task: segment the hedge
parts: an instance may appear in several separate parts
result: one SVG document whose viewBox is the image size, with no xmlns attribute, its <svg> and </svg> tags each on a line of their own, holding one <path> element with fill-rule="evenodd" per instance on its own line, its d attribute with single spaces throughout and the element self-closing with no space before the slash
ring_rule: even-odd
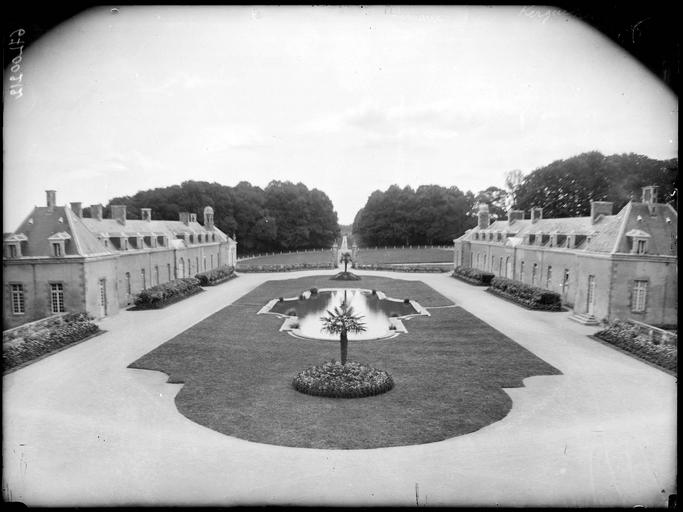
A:
<svg viewBox="0 0 683 512">
<path fill-rule="evenodd" d="M 336 269 L 337 265 L 333 263 L 300 263 L 296 264 L 273 264 L 251 265 L 246 266 L 238 265 L 235 271 L 244 273 L 253 272 L 282 272 L 304 270 L 314 270 L 319 269 L 323 270 Z"/>
<path fill-rule="evenodd" d="M 562 306 L 560 294 L 541 288 L 525 284 L 519 281 L 497 276 L 491 280 L 491 286 L 488 290 L 495 294 L 509 299 L 531 309 L 550 311 L 562 311 Z"/>
<path fill-rule="evenodd" d="M 3 369 L 7 370 L 36 359 L 41 356 L 48 354 L 60 348 L 84 339 L 100 331 L 99 326 L 91 321 L 91 317 L 84 313 L 71 313 L 63 317 L 64 323 L 28 336 L 18 343 L 3 345 Z"/>
<path fill-rule="evenodd" d="M 425 265 L 399 265 L 377 264 L 353 264 L 351 268 L 363 270 L 386 271 L 409 272 L 427 272 L 431 273 L 440 272 L 447 272 L 451 269 L 447 266 Z"/>
<path fill-rule="evenodd" d="M 185 298 L 201 291 L 200 282 L 198 279 L 191 277 L 189 278 L 182 278 L 166 283 L 155 286 L 142 291 L 136 296 L 134 302 L 137 309 L 156 309 Z"/>
<path fill-rule="evenodd" d="M 489 286 L 492 280 L 495 276 L 493 273 L 485 272 L 469 267 L 459 266 L 454 269 L 452 276 L 460 279 L 471 284 L 485 286 Z"/>
<path fill-rule="evenodd" d="M 666 369 L 677 372 L 677 346 L 665 344 L 660 342 L 656 339 L 651 342 L 648 336 L 640 333 L 639 327 L 627 321 L 614 320 L 606 328 L 594 334 L 595 337 L 618 347 L 623 350 L 632 353 L 645 360 Z"/>
<path fill-rule="evenodd" d="M 223 266 L 218 268 L 196 274 L 194 278 L 198 279 L 201 286 L 212 286 L 226 281 L 236 277 L 234 266 Z"/>
</svg>

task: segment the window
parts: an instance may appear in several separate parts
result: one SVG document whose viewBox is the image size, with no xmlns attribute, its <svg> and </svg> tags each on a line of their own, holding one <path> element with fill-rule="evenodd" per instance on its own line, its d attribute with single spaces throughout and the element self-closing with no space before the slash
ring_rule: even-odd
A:
<svg viewBox="0 0 683 512">
<path fill-rule="evenodd" d="M 51 309 L 52 313 L 58 313 L 65 312 L 64 304 L 64 300 L 63 283 L 50 283 L 51 291 Z"/>
<path fill-rule="evenodd" d="M 184 268 L 185 267 L 183 258 L 180 258 L 179 260 L 178 271 L 178 276 L 179 278 L 183 278 L 185 277 L 185 273 Z"/>
<path fill-rule="evenodd" d="M 640 239 L 636 241 L 636 253 L 639 254 L 645 254 L 646 250 L 646 241 L 641 239 Z"/>
<path fill-rule="evenodd" d="M 11 297 L 12 309 L 13 314 L 24 314 L 25 312 L 24 292 L 22 284 L 10 284 Z"/>
<path fill-rule="evenodd" d="M 206 257 L 204 257 L 203 260 L 203 266 L 205 272 L 207 269 L 207 264 Z"/>
<path fill-rule="evenodd" d="M 168 281 L 170 282 L 172 280 L 171 267 L 170 263 L 167 264 Z"/>
<path fill-rule="evenodd" d="M 532 268 L 531 284 L 534 285 L 536 284 L 536 279 L 538 266 L 537 262 L 536 264 L 535 262 Z"/>
<path fill-rule="evenodd" d="M 570 273 L 569 274 L 569 269 L 564 269 L 564 272 L 562 284 L 562 292 L 566 294 L 569 283 Z"/>
<path fill-rule="evenodd" d="M 158 265 L 154 267 L 154 280 L 153 285 L 158 285 L 159 283 L 159 269 Z"/>
<path fill-rule="evenodd" d="M 550 266 L 548 266 L 547 270 L 546 287 L 547 289 L 551 289 L 552 281 L 552 267 Z"/>
<path fill-rule="evenodd" d="M 12 258 L 17 258 L 17 249 L 16 245 L 9 245 L 9 257 Z"/>
<path fill-rule="evenodd" d="M 131 287 L 131 277 L 129 272 L 126 272 L 125 274 L 126 286 L 126 291 L 129 296 L 132 292 Z"/>
<path fill-rule="evenodd" d="M 199 257 L 196 257 L 196 270 L 195 274 L 196 273 L 200 272 L 199 261 Z"/>
<path fill-rule="evenodd" d="M 147 285 L 146 280 L 146 273 L 145 269 L 141 269 L 141 276 L 142 286 L 143 290 L 145 290 Z"/>
<path fill-rule="evenodd" d="M 61 257 L 62 255 L 62 251 L 61 244 L 59 243 L 52 243 L 53 255 L 56 257 Z"/>
<path fill-rule="evenodd" d="M 523 282 L 524 280 L 524 261 L 521 261 L 520 266 L 520 276 L 519 280 Z"/>
<path fill-rule="evenodd" d="M 646 303 L 647 295 L 648 281 L 644 280 L 636 280 L 633 287 L 632 312 L 646 312 Z"/>
<path fill-rule="evenodd" d="M 214 266 L 214 257 L 212 253 L 210 257 L 211 259 L 211 267 L 213 270 Z"/>
</svg>

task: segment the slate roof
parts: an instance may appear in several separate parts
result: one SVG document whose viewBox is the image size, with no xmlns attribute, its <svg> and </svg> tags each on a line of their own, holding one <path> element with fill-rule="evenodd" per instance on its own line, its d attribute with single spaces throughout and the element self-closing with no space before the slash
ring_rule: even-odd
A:
<svg viewBox="0 0 683 512">
<path fill-rule="evenodd" d="M 105 247 L 102 237 L 109 237 L 164 236 L 168 237 L 170 248 L 181 248 L 186 246 L 185 241 L 178 238 L 186 233 L 195 235 L 202 234 L 216 234 L 216 242 L 226 242 L 230 237 L 214 226 L 213 231 L 196 222 L 188 222 L 156 220 L 147 221 L 139 220 L 129 220 L 123 225 L 114 219 L 79 218 L 68 206 L 56 206 L 51 209 L 47 207 L 36 207 L 14 233 L 4 236 L 4 242 L 18 241 L 22 243 L 22 257 L 43 257 L 52 256 L 51 238 L 65 240 L 65 256 L 96 256 L 114 254 L 121 252 L 110 244 Z M 20 240 L 22 235 L 26 236 L 26 241 Z M 150 248 L 147 244 L 143 248 Z"/>
<path fill-rule="evenodd" d="M 475 241 L 475 233 L 501 232 L 509 237 L 510 245 L 520 245 L 527 235 L 549 234 L 568 235 L 578 235 L 577 246 L 572 250 L 584 250 L 589 252 L 610 253 L 630 253 L 630 248 L 627 233 L 633 230 L 638 230 L 649 234 L 647 254 L 677 256 L 677 251 L 675 239 L 677 235 L 677 212 L 668 204 L 653 204 L 653 216 L 646 203 L 629 203 L 615 215 L 600 215 L 595 223 L 591 222 L 591 216 L 584 217 L 539 219 L 535 222 L 530 219 L 516 220 L 512 224 L 507 220 L 497 220 L 486 229 L 473 228 L 456 240 L 463 241 Z M 543 245 L 532 244 L 539 247 L 549 247 L 549 241 Z M 495 236 L 491 243 L 497 243 Z"/>
</svg>

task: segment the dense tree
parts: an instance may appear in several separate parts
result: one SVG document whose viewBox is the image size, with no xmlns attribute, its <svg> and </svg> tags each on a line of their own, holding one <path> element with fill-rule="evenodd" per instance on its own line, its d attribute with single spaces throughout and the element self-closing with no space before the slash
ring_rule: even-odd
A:
<svg viewBox="0 0 683 512">
<path fill-rule="evenodd" d="M 372 193 L 365 205 L 357 214 L 353 226 L 354 234 L 363 246 L 404 245 L 424 245 L 448 244 L 474 224 L 468 214 L 475 199 L 471 192 L 464 194 L 456 187 L 447 188 L 436 185 L 424 185 L 415 190 L 409 187 L 401 188 L 394 184 L 384 192 L 377 190 Z"/>
<path fill-rule="evenodd" d="M 478 210 L 478 204 L 483 202 L 489 205 L 489 210 L 491 222 L 499 219 L 503 219 L 507 218 L 507 213 L 510 193 L 505 190 L 494 186 L 491 186 L 486 189 L 479 192 L 475 197 L 473 209 L 471 211 L 471 215 L 476 217 Z"/>
<path fill-rule="evenodd" d="M 141 191 L 132 196 L 114 197 L 103 211 L 109 217 L 111 204 L 123 204 L 127 206 L 127 216 L 131 219 L 140 219 L 140 208 L 151 208 L 155 219 L 178 219 L 180 211 L 196 213 L 198 221 L 202 223 L 204 206 L 212 206 L 215 213 L 214 221 L 217 227 L 231 236 L 236 235 L 238 242 L 238 251 L 242 254 L 270 251 L 330 247 L 339 234 L 337 215 L 329 198 L 325 193 L 317 189 L 309 190 L 304 184 L 273 181 L 264 190 L 245 181 L 239 183 L 234 187 L 208 182 L 186 181 L 178 185 Z"/>
<path fill-rule="evenodd" d="M 630 200 L 640 201 L 642 186 L 657 185 L 659 189 L 659 202 L 669 202 L 677 209 L 677 178 L 678 168 L 677 159 L 666 161 L 655 160 L 641 155 L 627 154 L 605 156 L 595 151 L 578 155 L 565 160 L 558 160 L 527 175 L 516 191 L 515 208 L 528 210 L 535 206 L 543 207 L 545 217 L 586 216 L 590 214 L 590 201 L 613 201 L 615 213 Z"/>
</svg>

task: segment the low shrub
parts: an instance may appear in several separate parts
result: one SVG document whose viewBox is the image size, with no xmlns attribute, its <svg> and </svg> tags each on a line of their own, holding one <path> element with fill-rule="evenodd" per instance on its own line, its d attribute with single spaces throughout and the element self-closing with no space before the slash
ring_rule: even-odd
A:
<svg viewBox="0 0 683 512">
<path fill-rule="evenodd" d="M 293 381 L 293 387 L 298 391 L 310 395 L 337 398 L 359 398 L 377 395 L 391 390 L 394 385 L 393 379 L 387 372 L 353 361 L 348 361 L 344 366 L 339 362 L 332 361 L 304 370 L 296 375 Z"/>
<path fill-rule="evenodd" d="M 661 367 L 673 371 L 677 371 L 677 346 L 651 342 L 648 336 L 641 334 L 639 327 L 627 321 L 616 320 L 609 323 L 606 328 L 594 334 L 594 336 Z"/>
<path fill-rule="evenodd" d="M 134 303 L 137 309 L 156 309 L 185 298 L 201 291 L 199 279 L 190 277 L 178 279 L 170 282 L 157 285 L 142 291 L 135 297 Z"/>
<path fill-rule="evenodd" d="M 209 286 L 216 285 L 236 277 L 234 266 L 226 266 L 221 267 L 196 274 L 195 276 L 201 286 Z"/>
<path fill-rule="evenodd" d="M 495 276 L 494 274 L 469 267 L 459 266 L 453 270 L 452 277 L 458 278 L 472 284 L 484 286 L 489 286 L 492 280 Z"/>
<path fill-rule="evenodd" d="M 331 263 L 297 263 L 295 264 L 272 264 L 250 265 L 238 265 L 235 271 L 244 273 L 255 272 L 282 272 L 304 270 L 322 270 L 335 269 L 337 264 Z"/>
<path fill-rule="evenodd" d="M 502 296 L 531 309 L 550 311 L 561 311 L 562 307 L 560 294 L 547 290 L 503 277 L 494 277 L 491 281 L 491 286 L 488 290 L 495 294 Z"/>
<path fill-rule="evenodd" d="M 24 338 L 20 343 L 3 346 L 3 369 L 7 370 L 33 360 L 50 353 L 62 347 L 67 346 L 95 334 L 100 330 L 98 325 L 92 322 L 90 316 L 85 313 L 73 313 L 63 316 L 64 323 L 39 331 Z"/>
</svg>

